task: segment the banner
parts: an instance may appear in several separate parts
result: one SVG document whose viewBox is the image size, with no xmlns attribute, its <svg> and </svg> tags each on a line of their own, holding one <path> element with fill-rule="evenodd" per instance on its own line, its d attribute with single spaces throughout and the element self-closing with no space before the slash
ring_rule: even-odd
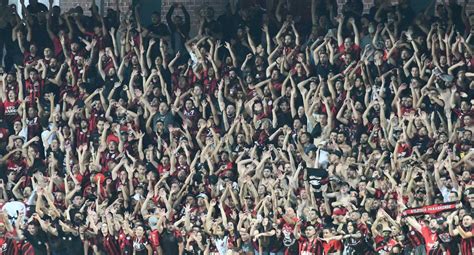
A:
<svg viewBox="0 0 474 255">
<path fill-rule="evenodd" d="M 18 214 L 21 213 L 26 217 L 26 207 L 24 203 L 17 201 L 11 201 L 13 202 L 9 202 L 5 203 L 1 209 L 7 213 L 9 220 L 12 225 L 14 225 L 18 217 Z M 26 218 L 23 219 L 26 220 Z"/>
<path fill-rule="evenodd" d="M 308 181 L 313 187 L 317 192 L 320 192 L 321 186 L 322 186 L 328 183 L 328 179 L 329 175 L 326 169 L 320 168 L 306 168 Z"/>
<path fill-rule="evenodd" d="M 407 209 L 402 212 L 402 216 L 406 217 L 407 216 L 416 216 L 430 214 L 437 214 L 442 212 L 453 211 L 457 208 L 457 202 L 453 202 L 451 203 L 437 204 Z"/>
</svg>

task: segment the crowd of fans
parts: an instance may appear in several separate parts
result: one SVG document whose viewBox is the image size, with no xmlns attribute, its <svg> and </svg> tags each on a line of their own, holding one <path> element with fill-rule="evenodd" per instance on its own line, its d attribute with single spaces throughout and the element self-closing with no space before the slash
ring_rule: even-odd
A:
<svg viewBox="0 0 474 255">
<path fill-rule="evenodd" d="M 390 1 L 376 0 L 372 8 L 364 13 L 362 0 L 350 0 L 339 8 L 334 0 L 310 0 L 307 10 L 296 9 L 296 1 L 229 1 L 225 13 L 217 17 L 212 7 L 205 6 L 192 18 L 183 4 L 173 4 L 163 20 L 158 12 L 152 13 L 150 25 L 141 23 L 140 11 L 148 6 L 136 5 L 127 10 L 114 7 L 101 16 L 93 1 L 87 16 L 81 6 L 65 11 L 50 2 L 49 6 L 30 0 L 28 7 L 20 0 L 22 15 L 5 0 L 0 5 L 0 61 L 2 65 L 0 95 L 0 202 L 3 208 L 0 214 L 0 254 L 148 254 L 246 254 L 271 255 L 316 254 L 474 254 L 472 211 L 474 204 L 474 189 L 472 185 L 474 113 L 474 62 L 471 45 L 472 32 L 465 2 L 430 3 L 423 13 L 412 11 L 409 0 L 399 0 L 395 6 Z M 197 36 L 190 37 L 191 22 L 198 24 Z"/>
</svg>

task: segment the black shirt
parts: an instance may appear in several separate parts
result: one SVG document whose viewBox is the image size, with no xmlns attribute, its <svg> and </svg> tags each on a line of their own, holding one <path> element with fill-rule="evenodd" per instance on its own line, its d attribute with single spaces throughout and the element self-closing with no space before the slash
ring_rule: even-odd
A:
<svg viewBox="0 0 474 255">
<path fill-rule="evenodd" d="M 212 21 L 205 21 L 203 27 L 204 33 L 207 35 L 213 36 L 220 35 L 221 31 L 221 28 L 219 23 L 215 20 L 210 20 Z"/>
<path fill-rule="evenodd" d="M 417 134 L 415 134 L 415 135 L 411 141 L 412 146 L 418 146 L 420 151 L 425 151 L 429 148 L 430 142 L 430 140 L 428 136 L 420 136 Z"/>
<path fill-rule="evenodd" d="M 188 37 L 189 37 L 190 27 L 190 16 L 186 9 L 184 7 L 182 8 L 181 9 L 183 13 L 184 17 L 184 21 L 182 25 L 178 26 L 176 26 L 171 17 L 175 9 L 176 8 L 172 5 L 169 10 L 167 14 L 166 18 L 171 35 L 171 37 L 172 47 L 175 52 L 180 51 L 182 52 L 186 50 L 185 49 L 184 44 Z"/>
<path fill-rule="evenodd" d="M 178 243 L 182 243 L 182 238 L 176 235 L 175 233 L 166 229 L 161 233 L 160 238 L 160 245 L 163 251 L 163 254 L 179 254 L 179 252 Z"/>
<path fill-rule="evenodd" d="M 420 108 L 430 114 L 433 112 L 438 112 L 442 114 L 444 113 L 444 107 L 443 107 L 430 99 L 428 98 L 430 97 L 425 97 L 422 99 L 422 103 L 420 107 Z M 445 101 L 439 98 L 439 100 L 443 101 L 443 102 Z"/>
<path fill-rule="evenodd" d="M 442 231 L 444 232 L 438 233 L 438 237 L 441 244 L 444 248 L 444 250 L 449 250 L 450 252 L 450 254 L 459 254 L 459 249 L 458 244 L 460 240 L 459 241 L 459 237 L 453 237 L 446 231 Z"/>
<path fill-rule="evenodd" d="M 39 231 L 34 235 L 32 235 L 27 231 L 25 229 L 25 234 L 24 234 L 26 241 L 28 241 L 34 249 L 35 255 L 46 255 L 47 253 L 46 244 L 48 241 L 47 235 L 41 230 L 37 230 Z"/>
<path fill-rule="evenodd" d="M 293 125 L 293 119 L 292 115 L 290 111 L 286 112 L 281 112 L 277 114 L 277 119 L 278 127 L 282 127 L 285 125 L 289 125 L 287 126 L 292 127 Z"/>
<path fill-rule="evenodd" d="M 334 72 L 334 66 L 329 63 L 324 64 L 320 62 L 320 63 L 317 64 L 315 68 L 316 68 L 316 73 L 317 75 L 321 75 L 321 77 L 326 78 L 328 77 L 329 73 Z"/>
<path fill-rule="evenodd" d="M 193 242 L 191 245 L 191 250 L 185 250 L 184 253 L 186 255 L 203 255 L 204 253 L 204 251 L 200 249 L 198 245 L 196 244 L 198 243 Z"/>
<path fill-rule="evenodd" d="M 50 249 L 51 251 L 56 253 L 59 252 L 63 252 L 65 249 L 65 244 L 62 239 L 61 233 L 59 232 L 61 228 L 59 224 L 58 219 L 56 219 L 51 223 L 52 227 L 56 228 L 58 231 L 58 236 L 55 236 L 49 233 L 47 233 L 48 241 L 49 239 Z"/>
<path fill-rule="evenodd" d="M 148 30 L 152 33 L 156 35 L 161 37 L 168 36 L 170 33 L 167 25 L 163 23 L 160 23 L 156 25 L 152 24 L 147 27 Z"/>
<path fill-rule="evenodd" d="M 144 255 L 148 254 L 147 245 L 149 245 L 149 242 L 147 238 L 143 238 L 139 239 L 135 238 L 133 240 L 133 246 L 134 254 L 139 255 Z"/>
<path fill-rule="evenodd" d="M 70 233 L 63 232 L 61 226 L 58 230 L 58 236 L 61 240 L 65 248 L 69 253 L 67 254 L 83 254 L 83 244 L 81 240 L 79 235 L 75 236 L 74 234 Z"/>
<path fill-rule="evenodd" d="M 230 12 L 226 12 L 226 13 L 218 17 L 217 21 L 221 27 L 225 28 L 222 32 L 223 36 L 223 40 L 230 41 L 235 35 L 237 31 L 238 25 L 243 22 L 241 22 L 240 16 L 236 15 L 234 15 Z M 249 28 L 251 27 L 250 25 Z"/>
</svg>

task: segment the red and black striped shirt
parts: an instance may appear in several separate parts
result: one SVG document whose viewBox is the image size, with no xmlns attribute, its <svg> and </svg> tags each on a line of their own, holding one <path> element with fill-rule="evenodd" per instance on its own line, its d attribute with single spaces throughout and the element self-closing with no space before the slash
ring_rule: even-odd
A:
<svg viewBox="0 0 474 255">
<path fill-rule="evenodd" d="M 423 237 L 418 231 L 412 230 L 408 232 L 408 240 L 411 247 L 417 247 L 424 244 L 424 239 Z"/>
<path fill-rule="evenodd" d="M 35 103 L 36 98 L 40 98 L 44 89 L 44 80 L 40 79 L 34 81 L 28 78 L 25 82 L 26 91 L 27 99 L 29 105 L 34 105 Z"/>
<path fill-rule="evenodd" d="M 318 238 L 314 238 L 313 240 L 309 240 L 308 238 L 301 237 L 298 242 L 299 246 L 299 254 L 304 255 L 321 255 L 324 253 L 324 249 L 323 242 Z"/>
<path fill-rule="evenodd" d="M 120 247 L 117 239 L 116 238 L 116 237 L 110 235 L 104 236 L 100 232 L 100 238 L 98 239 L 102 241 L 99 243 L 101 250 L 107 254 L 121 254 L 120 249 Z"/>
<path fill-rule="evenodd" d="M 469 237 L 471 238 L 462 239 L 460 243 L 460 247 L 461 253 L 463 255 L 470 255 L 474 254 L 474 239 L 473 237 Z M 474 234 L 474 232 L 472 226 L 468 228 L 466 228 L 462 227 L 465 232 L 470 232 Z"/>
<path fill-rule="evenodd" d="M 76 134 L 75 132 L 76 138 L 76 146 L 85 145 L 83 144 L 87 145 L 89 141 L 90 133 L 87 129 L 87 131 L 85 131 L 81 128 L 77 127 L 79 128 L 76 128 Z"/>
<path fill-rule="evenodd" d="M 26 241 L 24 241 L 18 244 L 18 249 L 20 250 L 20 254 L 27 255 L 33 255 L 35 254 L 33 246 L 28 242 Z"/>
<path fill-rule="evenodd" d="M 18 249 L 16 241 L 12 239 L 5 236 L 1 236 L 3 237 L 0 237 L 0 254 L 5 255 L 14 255 L 18 254 Z"/>
</svg>

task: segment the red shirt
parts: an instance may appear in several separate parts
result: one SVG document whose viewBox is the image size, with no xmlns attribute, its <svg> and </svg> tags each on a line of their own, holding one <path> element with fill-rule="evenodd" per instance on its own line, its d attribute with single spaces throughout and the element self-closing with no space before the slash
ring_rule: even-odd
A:
<svg viewBox="0 0 474 255">
<path fill-rule="evenodd" d="M 13 171 L 17 174 L 21 173 L 25 168 L 26 170 L 27 165 L 25 160 L 16 161 L 9 159 L 7 161 L 7 168 L 8 172 Z"/>
<path fill-rule="evenodd" d="M 157 250 L 155 249 L 160 246 L 159 237 L 159 233 L 157 229 L 153 230 L 152 230 L 150 234 L 150 242 L 153 249 L 153 250 Z"/>
<path fill-rule="evenodd" d="M 28 255 L 35 255 L 33 246 L 28 242 L 28 241 L 24 240 L 17 245 L 17 249 L 21 250 L 19 254 Z"/>
<path fill-rule="evenodd" d="M 40 136 L 41 132 L 41 127 L 39 121 L 39 117 L 35 117 L 31 119 L 28 118 L 27 120 L 28 136 L 27 134 L 29 140 L 36 136 Z"/>
<path fill-rule="evenodd" d="M 63 51 L 61 43 L 59 37 L 55 36 L 52 41 L 54 49 L 54 54 L 56 57 L 60 57 L 62 55 L 62 51 Z M 69 45 L 69 39 L 66 35 L 65 38 L 65 45 Z"/>
<path fill-rule="evenodd" d="M 322 255 L 324 250 L 322 241 L 318 238 L 314 238 L 313 240 L 309 240 L 308 238 L 302 237 L 298 240 L 299 250 L 299 254 L 304 255 Z"/>
<path fill-rule="evenodd" d="M 23 55 L 24 55 L 24 63 L 27 64 L 31 64 L 38 60 L 40 58 L 37 55 L 33 56 L 30 52 L 26 51 L 25 51 Z"/>
<path fill-rule="evenodd" d="M 29 102 L 30 102 L 30 104 L 34 103 L 36 98 L 40 98 L 42 92 L 44 87 L 44 80 L 40 79 L 33 81 L 32 80 L 28 78 L 25 82 L 26 92 L 27 96 L 26 101 Z"/>
<path fill-rule="evenodd" d="M 376 244 L 376 251 L 379 252 L 381 251 L 390 252 L 393 247 L 397 244 L 397 241 L 393 239 L 389 239 L 388 241 L 385 241 L 385 238 L 382 236 L 376 236 L 374 239 L 374 240 Z"/>
<path fill-rule="evenodd" d="M 16 234 L 11 232 L 7 232 L 6 234 L 0 237 L 0 254 L 5 255 L 9 255 L 18 254 L 17 247 L 18 249 L 17 244 L 15 240 L 12 238 L 17 235 Z"/>
<path fill-rule="evenodd" d="M 354 58 L 358 59 L 360 55 L 361 49 L 359 45 L 353 44 L 350 48 L 346 50 L 344 44 L 340 44 L 342 45 L 339 45 L 338 50 L 340 53 L 344 53 L 346 52 L 351 53 Z"/>
<path fill-rule="evenodd" d="M 208 75 L 208 71 L 204 71 L 203 74 L 204 77 L 203 82 L 203 93 L 209 95 L 213 95 L 215 90 L 216 89 L 218 85 L 218 80 L 213 77 L 209 77 Z"/>
<path fill-rule="evenodd" d="M 169 164 L 165 166 L 161 164 L 159 164 L 157 168 L 159 174 L 161 175 L 165 173 L 165 172 L 169 172 L 170 170 L 170 164 Z"/>
<path fill-rule="evenodd" d="M 99 36 L 94 33 L 90 32 L 86 32 L 85 35 L 97 40 L 97 46 L 99 50 L 101 50 L 105 49 L 106 44 L 105 43 L 105 37 L 101 35 L 102 36 Z"/>
<path fill-rule="evenodd" d="M 281 92 L 282 86 L 283 84 L 281 82 L 277 81 L 271 81 L 271 84 L 276 91 Z M 283 91 L 282 93 L 284 93 Z"/>
<path fill-rule="evenodd" d="M 405 157 L 403 156 L 411 155 L 411 146 L 409 144 L 405 143 L 401 144 L 400 145 L 397 152 L 400 156 Z"/>
<path fill-rule="evenodd" d="M 122 249 L 122 255 L 124 251 L 126 251 L 130 252 L 132 244 L 132 239 L 131 237 L 127 235 L 121 230 L 119 233 L 119 236 L 118 241 L 121 251 Z"/>
<path fill-rule="evenodd" d="M 103 152 L 101 158 L 101 165 L 103 166 L 102 173 L 106 173 L 109 170 L 107 165 L 111 160 L 115 160 L 118 157 L 119 153 L 117 152 L 110 152 L 107 148 L 107 151 Z"/>
<path fill-rule="evenodd" d="M 421 231 L 421 233 L 425 241 L 425 245 L 427 253 L 429 253 L 430 250 L 434 250 L 438 248 L 439 247 L 438 236 L 438 235 L 435 231 L 434 233 L 426 226 L 422 226 Z"/>
<path fill-rule="evenodd" d="M 323 242 L 323 244 L 324 254 L 333 253 L 338 252 L 336 251 L 341 251 L 343 247 L 341 241 L 337 240 L 331 240 L 328 242 Z"/>
<path fill-rule="evenodd" d="M 92 108 L 94 109 L 91 109 L 89 121 L 89 130 L 93 130 L 97 128 L 96 127 L 98 120 L 99 117 L 104 115 L 105 113 L 101 110 L 97 110 L 96 108 Z"/>
<path fill-rule="evenodd" d="M 90 136 L 90 132 L 88 130 L 84 131 L 83 130 L 83 129 L 78 127 L 77 129 L 76 127 L 76 146 L 84 145 L 85 143 L 87 146 Z"/>
<path fill-rule="evenodd" d="M 0 128 L 0 142 L 8 142 L 9 137 L 9 133 L 8 129 L 4 128 Z"/>
<path fill-rule="evenodd" d="M 113 236 L 109 235 L 105 236 L 101 233 L 99 233 L 99 238 L 97 239 L 102 241 L 99 244 L 100 249 L 108 254 L 120 254 L 120 246 L 119 246 L 117 238 Z"/>
<path fill-rule="evenodd" d="M 415 109 L 411 108 L 401 107 L 401 110 L 402 116 L 397 116 L 400 117 L 406 116 L 410 115 L 411 112 L 416 112 Z"/>
<path fill-rule="evenodd" d="M 419 232 L 412 230 L 408 233 L 408 238 L 409 242 L 412 247 L 417 247 L 423 244 L 424 244 L 424 240 L 423 236 Z"/>
<path fill-rule="evenodd" d="M 460 247 L 461 248 L 460 250 L 462 255 L 470 255 L 474 254 L 474 237 L 470 237 L 465 239 L 461 238 Z M 463 230 L 468 233 L 474 234 L 474 232 L 472 227 L 471 225 L 470 229 L 467 229 L 463 227 Z"/>
</svg>

